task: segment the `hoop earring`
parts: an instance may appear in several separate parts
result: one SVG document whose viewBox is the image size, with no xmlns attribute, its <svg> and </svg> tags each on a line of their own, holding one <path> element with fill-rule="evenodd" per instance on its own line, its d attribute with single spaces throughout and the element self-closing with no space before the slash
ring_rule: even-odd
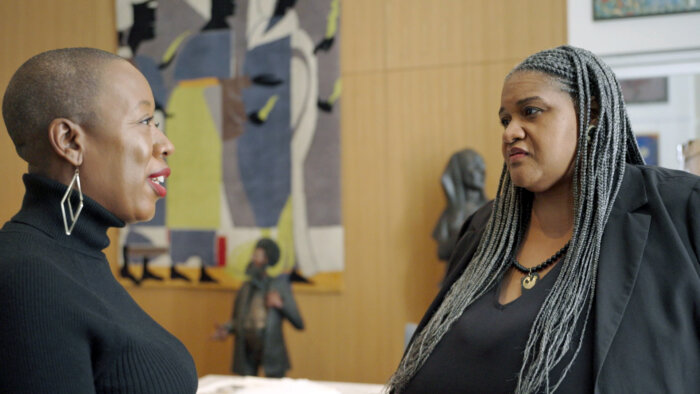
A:
<svg viewBox="0 0 700 394">
<path fill-rule="evenodd" d="M 594 134 L 597 128 L 595 125 L 590 125 L 587 130 L 586 137 L 587 141 L 590 142 L 593 134 Z"/>
<path fill-rule="evenodd" d="M 81 212 L 83 207 L 83 196 L 81 188 L 78 168 L 76 167 L 74 175 L 60 203 L 64 226 L 66 235 L 70 236 Z M 71 192 L 75 183 L 77 185 L 77 189 L 79 200 L 77 211 L 74 212 L 70 198 Z M 71 221 L 72 222 L 70 226 L 68 224 L 64 205 L 67 205 Z"/>
</svg>

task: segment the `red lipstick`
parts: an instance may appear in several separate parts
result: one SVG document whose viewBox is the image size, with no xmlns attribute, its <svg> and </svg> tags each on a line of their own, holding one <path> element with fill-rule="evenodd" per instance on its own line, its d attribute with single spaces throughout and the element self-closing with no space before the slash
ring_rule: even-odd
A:
<svg viewBox="0 0 700 394">
<path fill-rule="evenodd" d="M 151 174 L 148 177 L 149 183 L 159 197 L 165 197 L 168 192 L 164 186 L 165 180 L 170 174 L 171 170 L 167 167 L 159 171 Z"/>
</svg>

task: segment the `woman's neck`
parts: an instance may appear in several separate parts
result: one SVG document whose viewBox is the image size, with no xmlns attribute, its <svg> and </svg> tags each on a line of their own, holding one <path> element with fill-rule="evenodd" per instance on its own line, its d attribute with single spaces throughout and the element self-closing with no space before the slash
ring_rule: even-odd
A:
<svg viewBox="0 0 700 394">
<path fill-rule="evenodd" d="M 568 181 L 556 185 L 544 192 L 534 193 L 530 227 L 532 231 L 534 225 L 537 230 L 547 237 L 554 239 L 570 238 L 573 230 L 574 218 L 574 202 L 572 186 L 572 182 Z"/>
</svg>

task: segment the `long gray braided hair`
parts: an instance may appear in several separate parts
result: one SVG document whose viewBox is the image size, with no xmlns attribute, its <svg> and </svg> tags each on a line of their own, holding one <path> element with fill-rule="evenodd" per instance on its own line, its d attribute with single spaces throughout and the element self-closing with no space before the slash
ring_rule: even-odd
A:
<svg viewBox="0 0 700 394">
<path fill-rule="evenodd" d="M 568 251 L 563 259 L 561 272 L 533 322 L 525 348 L 516 393 L 549 392 L 555 391 L 569 370 L 581 346 L 581 337 L 574 338 L 578 322 L 583 318 L 584 332 L 592 306 L 602 235 L 624 175 L 625 163 L 643 164 L 627 115 L 619 85 L 611 69 L 591 52 L 570 46 L 563 46 L 534 54 L 515 67 L 511 74 L 523 71 L 534 71 L 548 74 L 571 96 L 578 116 L 578 137 L 573 184 L 575 218 L 573 232 Z M 413 340 L 388 385 L 388 392 L 400 392 L 422 366 L 436 345 L 468 306 L 501 280 L 508 269 L 529 222 L 533 195 L 527 190 L 514 186 L 504 164 L 492 213 L 476 252 L 463 273 L 451 286 L 433 316 Z M 555 381 L 550 381 L 550 372 L 564 357 L 574 345 L 575 353 Z M 598 110 L 592 107 L 597 100 Z"/>
</svg>

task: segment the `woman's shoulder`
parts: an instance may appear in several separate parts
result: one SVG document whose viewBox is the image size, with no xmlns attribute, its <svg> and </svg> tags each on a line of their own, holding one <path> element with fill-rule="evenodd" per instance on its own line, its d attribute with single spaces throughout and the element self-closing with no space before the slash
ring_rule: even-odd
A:
<svg viewBox="0 0 700 394">
<path fill-rule="evenodd" d="M 636 198 L 644 203 L 640 208 L 652 217 L 651 225 L 657 228 L 655 234 L 660 234 L 659 239 L 663 238 L 663 234 L 671 232 L 680 237 L 684 244 L 689 246 L 689 251 L 697 256 L 700 250 L 700 177 L 684 171 L 674 170 L 653 166 L 632 166 L 628 169 L 631 175 L 629 180 L 639 184 L 643 184 L 643 188 L 636 186 L 629 186 L 625 190 L 629 195 L 638 192 L 643 195 Z M 627 182 L 628 186 L 633 183 Z"/>
<path fill-rule="evenodd" d="M 459 238 L 461 238 L 468 232 L 473 232 L 478 231 L 484 228 L 488 222 L 492 213 L 493 209 L 494 199 L 486 203 L 470 216 L 463 224 L 459 234 Z"/>
<path fill-rule="evenodd" d="M 26 226 L 17 226 L 10 222 L 5 225 L 0 231 L 0 266 L 10 264 L 14 264 L 20 261 L 35 260 L 44 260 L 40 256 L 47 253 L 46 248 L 49 237 L 43 236 L 40 232 L 22 228 Z"/>
<path fill-rule="evenodd" d="M 628 166 L 629 171 L 638 173 L 637 177 L 644 183 L 645 191 L 648 199 L 657 199 L 666 206 L 670 208 L 678 208 L 685 207 L 692 204 L 700 204 L 700 176 L 695 175 L 688 172 L 655 166 L 642 165 Z"/>
<path fill-rule="evenodd" d="M 39 264 L 51 262 L 53 254 L 51 252 L 53 241 L 49 236 L 30 226 L 12 222 L 7 222 L 0 231 L 0 267 L 7 268 L 8 264 L 14 265 L 29 262 Z"/>
<path fill-rule="evenodd" d="M 0 282 L 0 293 L 11 291 L 15 294 L 34 293 L 38 288 L 43 295 L 53 291 L 55 296 L 65 299 L 66 295 L 62 293 L 61 288 L 74 282 L 69 269 L 71 265 L 61 247 L 57 247 L 52 239 L 38 231 L 26 231 L 26 229 L 5 226 L 0 232 Z"/>
<path fill-rule="evenodd" d="M 689 191 L 700 189 L 700 176 L 684 171 L 649 165 L 628 165 L 628 170 L 638 171 L 644 180 L 646 185 L 659 188 L 664 187 L 670 187 L 678 190 L 685 189 Z"/>
<path fill-rule="evenodd" d="M 80 305 L 84 299 L 82 295 L 74 291 L 75 285 L 75 280 L 63 270 L 58 262 L 46 257 L 44 252 L 37 248 L 25 248 L 20 245 L 14 250 L 9 250 L 5 246 L 5 240 L 12 238 L 2 234 L 0 238 L 0 295 L 0 325 L 10 327 L 20 323 L 33 325 L 50 324 L 72 320 L 65 312 L 73 309 L 75 305 Z"/>
<path fill-rule="evenodd" d="M 52 239 L 48 234 L 37 228 L 21 221 L 16 221 L 15 218 L 5 223 L 0 230 L 0 247 L 12 246 L 24 248 L 24 249 L 33 248 L 38 244 L 44 244 L 51 241 Z"/>
</svg>

